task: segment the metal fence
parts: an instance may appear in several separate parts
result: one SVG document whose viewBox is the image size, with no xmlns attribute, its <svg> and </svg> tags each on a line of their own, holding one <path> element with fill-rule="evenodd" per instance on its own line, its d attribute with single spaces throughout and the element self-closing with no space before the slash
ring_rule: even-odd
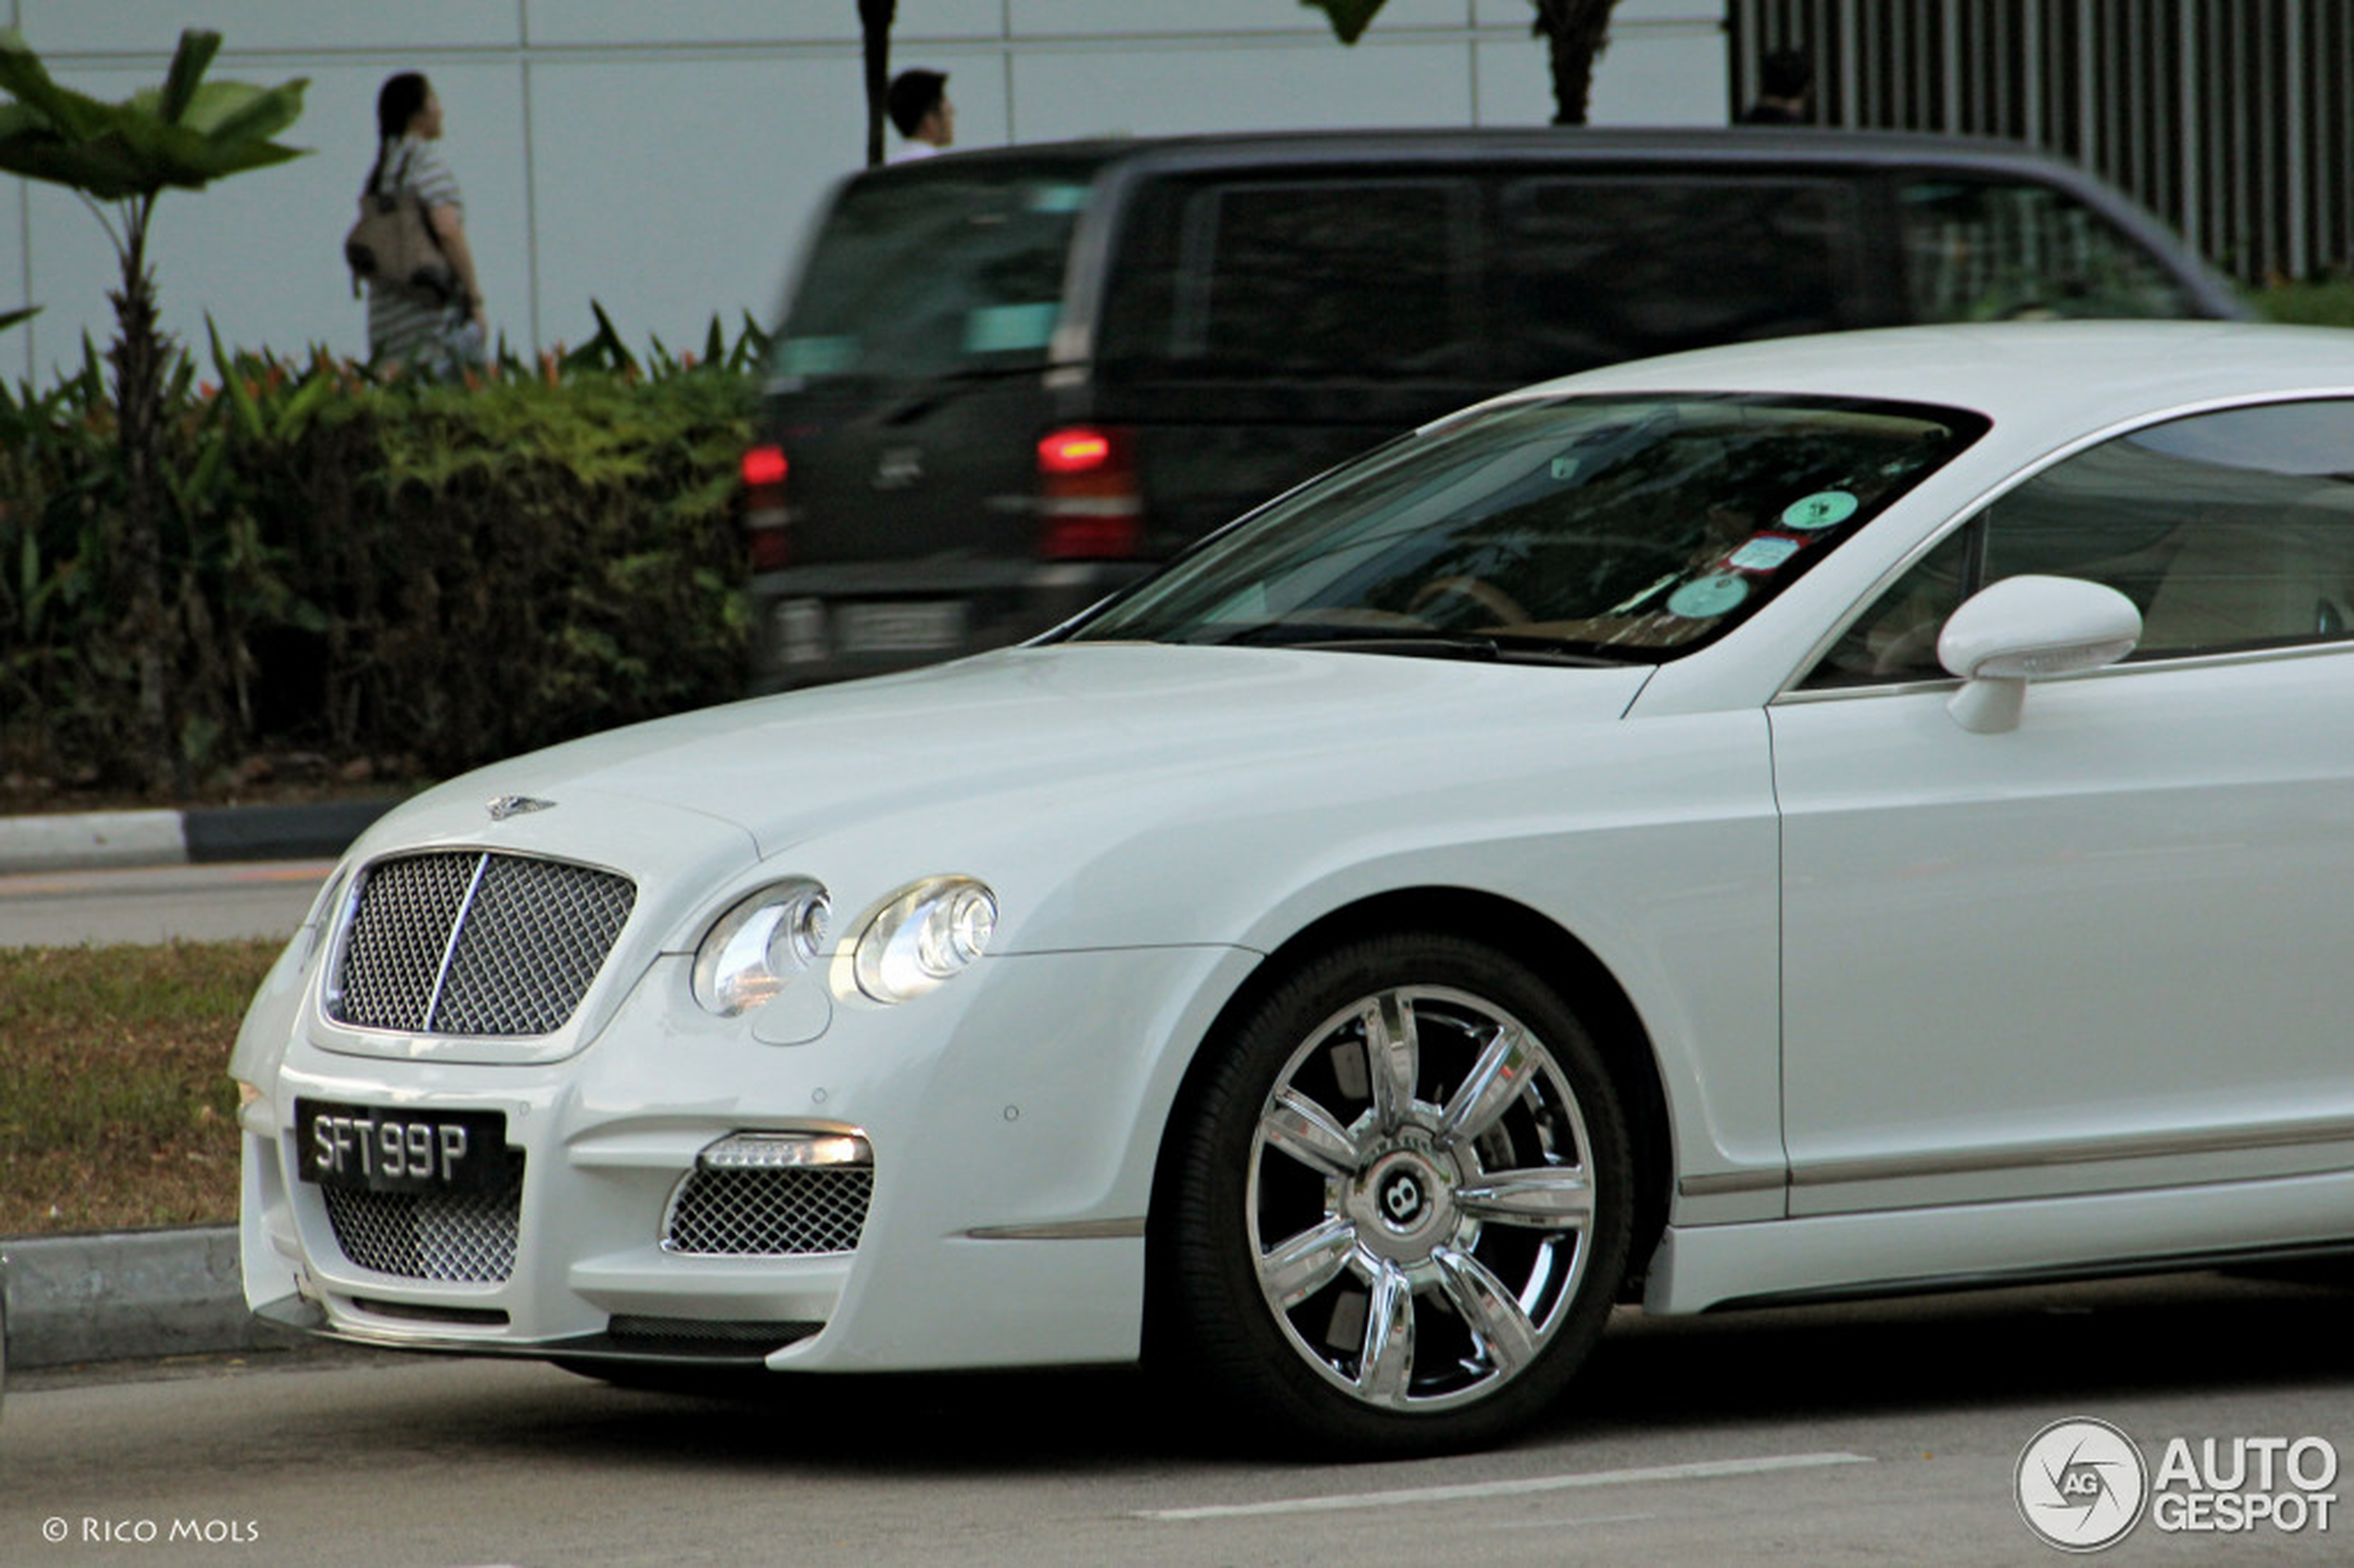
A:
<svg viewBox="0 0 2354 1568">
<path fill-rule="evenodd" d="M 1825 125 L 1997 135 L 2035 144 L 2097 171 L 2162 215 L 2216 263 L 2248 283 L 2336 274 L 2354 265 L 2354 0 L 1728 0 L 1733 103 L 1753 97 L 1764 57 L 1780 47 L 1802 49 L 1816 67 L 1812 119 Z"/>
</svg>

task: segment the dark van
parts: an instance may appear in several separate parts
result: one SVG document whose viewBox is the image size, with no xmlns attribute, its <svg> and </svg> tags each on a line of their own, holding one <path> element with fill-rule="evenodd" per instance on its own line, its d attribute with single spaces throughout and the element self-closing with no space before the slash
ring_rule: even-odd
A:
<svg viewBox="0 0 2354 1568">
<path fill-rule="evenodd" d="M 882 671 L 1026 638 L 1075 613 L 1207 531 L 1354 452 L 1482 396 L 1605 362 L 1724 342 L 1895 323 L 2053 316 L 2154 317 L 2246 315 L 2234 290 L 2122 196 L 2079 171 L 2007 144 L 1867 133 L 1742 129 L 1685 132 L 1439 132 L 1245 135 L 1019 146 L 924 159 L 854 175 L 834 192 L 796 272 L 771 351 L 761 435 L 743 462 L 758 691 Z"/>
</svg>

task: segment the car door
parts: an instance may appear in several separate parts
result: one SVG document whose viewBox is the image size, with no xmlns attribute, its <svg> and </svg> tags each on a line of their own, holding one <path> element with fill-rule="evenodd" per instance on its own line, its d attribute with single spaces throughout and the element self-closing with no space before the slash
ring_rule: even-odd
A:
<svg viewBox="0 0 2354 1568">
<path fill-rule="evenodd" d="M 2354 402 L 2303 400 L 2174 420 L 2096 445 L 2017 487 L 1953 533 L 1876 601 L 1770 717 L 1783 834 L 1784 1084 L 1792 1213 L 1826 1213 L 2231 1181 L 2354 1167 L 2354 978 L 2345 913 L 2354 877 Z M 1971 734 L 1946 711 L 1955 685 L 1934 663 L 1935 630 L 1954 607 L 1983 583 L 2027 571 L 2085 577 L 2120 589 L 2144 613 L 2144 641 L 2126 664 L 2032 686 L 2015 731 Z M 2185 1234 L 2185 1249 L 2234 1240 Z"/>
</svg>

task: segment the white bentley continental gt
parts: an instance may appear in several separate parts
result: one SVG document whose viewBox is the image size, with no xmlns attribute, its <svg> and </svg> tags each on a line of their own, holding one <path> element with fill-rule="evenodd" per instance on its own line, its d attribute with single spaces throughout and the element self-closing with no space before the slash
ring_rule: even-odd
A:
<svg viewBox="0 0 2354 1568">
<path fill-rule="evenodd" d="M 909 674 L 689 714 L 498 764 L 408 802 L 357 841 L 256 999 L 239 1040 L 246 1290 L 264 1317 L 373 1346 L 551 1359 L 591 1372 L 733 1364 L 806 1373 L 1157 1360 L 1275 1429 L 1346 1452 L 1411 1452 L 1493 1440 L 1556 1401 L 1618 1302 L 1665 1313 L 2354 1250 L 2354 334 L 2235 323 L 2058 323 L 1901 330 L 1770 342 L 1619 366 L 1502 398 L 1407 436 L 1270 503 L 1145 582 L 1037 642 Z"/>
</svg>

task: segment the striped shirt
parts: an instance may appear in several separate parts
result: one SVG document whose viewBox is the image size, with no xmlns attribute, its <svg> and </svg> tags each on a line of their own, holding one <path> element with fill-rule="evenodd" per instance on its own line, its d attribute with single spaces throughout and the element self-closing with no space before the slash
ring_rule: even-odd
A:
<svg viewBox="0 0 2354 1568">
<path fill-rule="evenodd" d="M 368 335 L 372 360 L 410 361 L 437 358 L 437 347 L 467 320 L 465 311 L 399 282 L 368 279 Z M 396 189 L 420 198 L 429 213 L 444 206 L 462 209 L 458 183 L 429 141 L 405 136 L 386 144 L 377 177 L 377 189 Z"/>
</svg>

